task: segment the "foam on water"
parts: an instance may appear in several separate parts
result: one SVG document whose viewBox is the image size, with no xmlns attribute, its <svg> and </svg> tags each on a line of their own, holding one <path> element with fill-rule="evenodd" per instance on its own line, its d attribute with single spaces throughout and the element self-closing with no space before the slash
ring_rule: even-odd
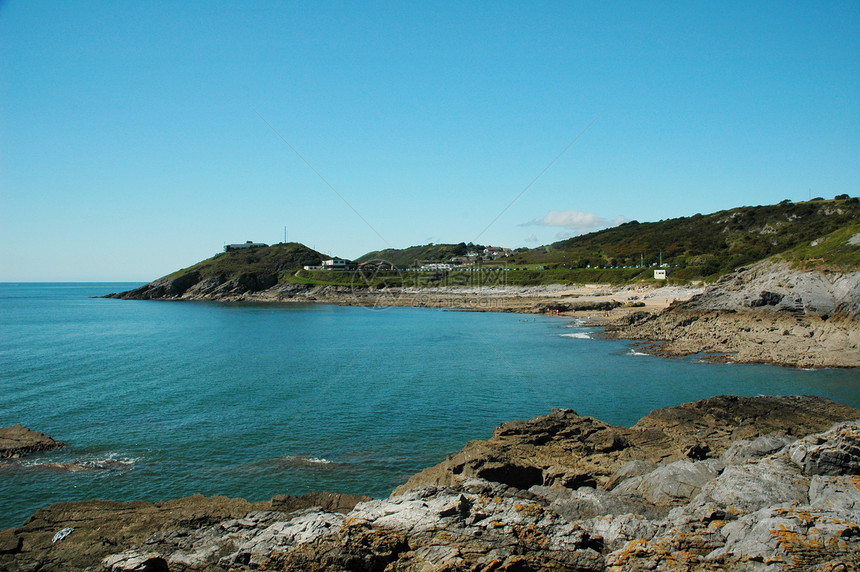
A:
<svg viewBox="0 0 860 572">
<path fill-rule="evenodd" d="M 582 332 L 575 333 L 569 333 L 559 334 L 560 337 L 564 337 L 578 339 L 592 339 L 592 335 L 590 333 Z"/>
</svg>

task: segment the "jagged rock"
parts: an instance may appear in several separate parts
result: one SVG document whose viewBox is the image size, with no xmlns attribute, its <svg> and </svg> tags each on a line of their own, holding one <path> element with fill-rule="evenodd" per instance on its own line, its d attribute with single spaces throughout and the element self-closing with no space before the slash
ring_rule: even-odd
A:
<svg viewBox="0 0 860 572">
<path fill-rule="evenodd" d="M 782 449 L 786 445 L 794 442 L 796 438 L 789 435 L 773 434 L 769 435 L 764 435 L 752 440 L 742 439 L 734 443 L 721 455 L 720 459 L 725 465 L 740 464 L 752 460 L 758 459 Z"/>
<path fill-rule="evenodd" d="M 854 569 L 860 562 L 860 551 L 857 546 L 860 533 L 857 524 L 843 519 L 845 515 L 811 509 L 807 507 L 779 507 L 762 509 L 724 526 L 720 532 L 725 538 L 724 545 L 706 555 L 706 561 L 717 563 L 729 562 L 748 570 L 812 570 L 821 566 L 842 564 L 841 570 Z"/>
<path fill-rule="evenodd" d="M 333 512 L 348 513 L 360 502 L 372 500 L 370 497 L 361 495 L 353 495 L 325 492 L 312 492 L 297 497 L 289 495 L 277 495 L 273 497 L 271 501 L 273 509 L 284 512 L 290 512 L 312 506 L 319 507 L 326 511 Z"/>
<path fill-rule="evenodd" d="M 634 460 L 626 463 L 619 468 L 610 478 L 606 484 L 607 489 L 611 489 L 616 487 L 620 483 L 627 479 L 647 474 L 653 471 L 657 467 L 654 463 L 638 460 Z"/>
<path fill-rule="evenodd" d="M 788 263 L 763 261 L 724 277 L 687 301 L 674 304 L 658 315 L 633 314 L 607 327 L 607 335 L 655 342 L 652 351 L 664 355 L 714 354 L 735 362 L 761 362 L 804 367 L 860 367 L 860 272 L 843 273 L 793 270 Z"/>
<path fill-rule="evenodd" d="M 665 515 L 667 510 L 649 504 L 640 498 L 611 491 L 605 491 L 594 489 L 590 487 L 582 487 L 574 491 L 553 489 L 546 487 L 532 487 L 531 491 L 548 503 L 550 508 L 568 520 L 582 520 L 594 517 L 610 515 L 623 515 L 633 513 L 651 518 L 658 518 Z"/>
<path fill-rule="evenodd" d="M 810 479 L 803 475 L 782 457 L 774 456 L 752 463 L 727 467 L 719 476 L 703 486 L 701 491 L 682 511 L 695 511 L 701 506 L 716 507 L 728 514 L 744 514 L 777 504 L 807 502 Z"/>
<path fill-rule="evenodd" d="M 426 485 L 458 485 L 473 477 L 483 478 L 521 488 L 540 485 L 574 489 L 581 487 L 607 489 L 619 482 L 618 472 L 631 462 L 656 464 L 688 459 L 690 450 L 697 446 L 697 457 L 719 458 L 737 439 L 754 439 L 769 434 L 802 435 L 824 430 L 837 422 L 860 417 L 860 411 L 825 398 L 810 396 L 766 396 L 756 397 L 717 396 L 712 398 L 653 411 L 631 428 L 615 427 L 589 417 L 583 417 L 570 410 L 555 410 L 551 414 L 528 421 L 509 422 L 499 426 L 489 441 L 470 441 L 460 452 L 450 455 L 440 464 L 421 471 L 395 490 L 395 494 Z"/>
<path fill-rule="evenodd" d="M 722 463 L 714 459 L 706 461 L 694 462 L 683 460 L 660 466 L 650 473 L 626 480 L 612 491 L 620 495 L 628 494 L 642 497 L 647 503 L 659 506 L 674 506 L 687 501 L 698 493 L 705 484 L 713 480 L 723 469 Z"/>
<path fill-rule="evenodd" d="M 716 571 L 721 570 L 851 570 L 860 565 L 860 475 L 856 475 L 856 451 L 860 443 L 860 422 L 839 422 L 805 435 L 803 430 L 847 417 L 860 418 L 860 411 L 818 398 L 761 397 L 736 399 L 725 396 L 654 412 L 632 428 L 615 428 L 564 410 L 531 421 L 503 424 L 489 442 L 468 444 L 467 449 L 492 455 L 486 463 L 455 464 L 476 473 L 485 466 L 531 466 L 552 482 L 523 489 L 509 483 L 466 476 L 448 484 L 414 487 L 380 501 L 328 494 L 280 496 L 267 503 L 197 496 L 160 503 L 92 501 L 56 504 L 35 514 L 23 527 L 0 532 L 0 570 L 7 572 L 55 570 L 165 571 L 387 570 L 404 572 L 442 570 Z M 567 489 L 571 474 L 605 482 L 603 489 L 583 485 Z M 694 461 L 686 454 L 693 443 L 710 458 Z M 54 545 L 52 536 L 66 526 L 75 530 Z"/>
<path fill-rule="evenodd" d="M 257 567 L 265 561 L 275 552 L 282 552 L 296 545 L 311 542 L 324 535 L 338 530 L 344 522 L 344 516 L 340 513 L 326 512 L 315 508 L 308 509 L 286 521 L 279 521 L 272 524 L 240 545 L 237 550 L 218 562 L 226 568 L 241 564 Z"/>
<path fill-rule="evenodd" d="M 860 474 L 860 430 L 855 423 L 844 423 L 819 436 L 812 436 L 799 440 L 789 448 L 789 456 L 805 473 L 820 475 Z"/>
<path fill-rule="evenodd" d="M 117 570 L 132 570 L 157 556 L 167 563 L 171 572 L 175 572 L 202 566 L 217 571 L 220 559 L 238 551 L 240 545 L 264 531 L 274 523 L 289 520 L 289 513 L 273 509 L 270 501 L 251 503 L 241 499 L 195 496 L 155 503 L 137 501 L 125 503 L 99 500 L 57 503 L 38 511 L 21 527 L 0 532 L 0 571 L 44 570 L 75 571 L 99 565 L 106 557 L 115 557 L 109 564 Z M 293 510 L 308 509 L 321 496 L 311 495 L 307 497 L 291 497 Z M 340 507 L 357 502 L 357 498 L 347 495 L 341 500 L 332 495 L 331 506 Z M 74 528 L 73 532 L 57 543 L 52 543 L 53 534 L 67 527 Z M 152 561 L 148 566 L 158 566 L 158 562 Z"/>
<path fill-rule="evenodd" d="M 106 558 L 101 562 L 104 569 L 110 572 L 169 572 L 169 568 L 167 562 L 162 558 L 156 554 L 139 554 L 131 550 L 130 552 L 113 555 Z"/>
<path fill-rule="evenodd" d="M 18 458 L 32 453 L 65 447 L 64 443 L 56 441 L 47 435 L 39 432 L 32 431 L 20 424 L 16 424 L 9 427 L 0 427 L 0 459 Z"/>
</svg>

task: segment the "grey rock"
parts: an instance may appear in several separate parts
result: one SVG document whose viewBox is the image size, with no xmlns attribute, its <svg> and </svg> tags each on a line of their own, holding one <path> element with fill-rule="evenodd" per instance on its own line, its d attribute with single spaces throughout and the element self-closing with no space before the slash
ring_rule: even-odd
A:
<svg viewBox="0 0 860 572">
<path fill-rule="evenodd" d="M 788 453 L 792 461 L 798 465 L 805 473 L 817 475 L 833 475 L 860 474 L 860 422 L 847 422 L 838 425 L 824 434 L 809 436 L 796 442 L 788 448 Z"/>
<path fill-rule="evenodd" d="M 814 509 L 830 511 L 837 511 L 855 515 L 860 514 L 860 480 L 855 476 L 817 476 L 812 477 L 809 489 L 809 505 Z"/>
<path fill-rule="evenodd" d="M 622 483 L 613 490 L 616 494 L 627 494 L 639 496 L 651 504 L 659 506 L 674 506 L 686 501 L 698 494 L 702 487 L 714 479 L 723 468 L 722 463 L 714 458 L 706 461 L 693 462 L 684 460 L 678 461 L 662 466 L 647 474 L 631 478 Z"/>
<path fill-rule="evenodd" d="M 701 491 L 683 510 L 691 510 L 706 505 L 713 505 L 732 515 L 747 514 L 768 506 L 786 503 L 804 503 L 808 502 L 809 478 L 801 474 L 799 470 L 784 458 L 773 456 L 751 463 L 729 466 L 717 477 L 703 486 Z"/>
<path fill-rule="evenodd" d="M 720 459 L 725 465 L 740 464 L 767 456 L 780 450 L 787 445 L 797 440 L 797 437 L 783 434 L 771 434 L 769 435 L 764 435 L 752 440 L 739 440 L 734 443 L 721 455 Z"/>
<path fill-rule="evenodd" d="M 656 464 L 642 460 L 633 460 L 626 463 L 611 476 L 607 484 L 607 489 L 612 489 L 620 483 L 627 479 L 647 474 L 651 472 L 656 468 Z"/>
<path fill-rule="evenodd" d="M 783 506 L 765 508 L 724 526 L 721 531 L 725 538 L 725 545 L 714 550 L 705 557 L 708 562 L 731 562 L 750 570 L 806 570 L 819 569 L 826 564 L 843 566 L 829 568 L 833 570 L 850 570 L 860 562 L 860 546 L 856 524 L 842 519 L 847 515 L 801 507 Z"/>
</svg>

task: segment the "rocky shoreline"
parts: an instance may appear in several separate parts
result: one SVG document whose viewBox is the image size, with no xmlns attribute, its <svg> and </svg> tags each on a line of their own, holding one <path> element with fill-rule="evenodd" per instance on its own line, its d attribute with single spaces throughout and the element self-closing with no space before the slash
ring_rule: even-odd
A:
<svg viewBox="0 0 860 572">
<path fill-rule="evenodd" d="M 860 367 L 860 273 L 806 272 L 797 271 L 782 263 L 764 262 L 726 276 L 703 292 L 685 301 L 676 302 L 661 313 L 632 313 L 609 325 L 605 330 L 608 336 L 650 342 L 650 351 L 664 356 L 679 356 L 702 353 L 711 354 L 714 359 L 746 363 L 768 363 L 799 367 Z"/>
<path fill-rule="evenodd" d="M 565 409 L 535 419 L 502 424 L 488 441 L 473 441 L 435 467 L 424 470 L 383 500 L 332 494 L 281 496 L 262 503 L 198 496 L 157 503 L 94 501 L 55 504 L 36 513 L 21 527 L 0 532 L 0 569 L 9 572 L 48 570 L 158 571 L 225 570 L 569 570 L 592 571 L 657 570 L 852 570 L 860 564 L 860 410 L 819 397 L 775 396 L 745 397 L 723 396 L 653 411 L 632 427 L 613 426 Z M 71 529 L 65 537 L 52 542 L 58 532 Z"/>
<path fill-rule="evenodd" d="M 321 303 L 378 308 L 396 306 L 542 314 L 575 317 L 596 325 L 606 325 L 606 336 L 648 342 L 648 351 L 663 356 L 705 354 L 708 359 L 752 363 L 769 363 L 794 367 L 860 367 L 860 272 L 799 271 L 784 263 L 765 261 L 726 276 L 707 288 L 671 286 L 552 285 L 532 287 L 508 286 L 368 289 L 359 287 L 272 283 L 247 274 L 231 280 L 209 279 L 186 275 L 176 278 L 166 277 L 131 291 L 108 295 L 112 298 L 146 300 L 244 302 L 265 303 Z"/>
</svg>

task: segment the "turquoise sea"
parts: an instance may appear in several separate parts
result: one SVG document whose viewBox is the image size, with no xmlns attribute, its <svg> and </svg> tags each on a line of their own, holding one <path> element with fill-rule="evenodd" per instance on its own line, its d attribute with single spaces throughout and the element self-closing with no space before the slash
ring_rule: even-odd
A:
<svg viewBox="0 0 860 572">
<path fill-rule="evenodd" d="M 665 359 L 640 354 L 631 343 L 591 339 L 592 331 L 562 318 L 404 308 L 377 310 L 326 305 L 268 305 L 127 301 L 97 298 L 138 284 L 0 284 L 0 427 L 20 423 L 68 443 L 67 449 L 0 464 L 0 529 L 19 525 L 37 509 L 56 501 L 94 498 L 159 500 L 199 493 L 262 500 L 278 494 L 327 490 L 383 497 L 412 474 L 439 461 L 471 439 L 486 439 L 501 421 L 531 418 L 561 406 L 616 424 L 632 424 L 653 409 L 720 394 L 818 394 L 860 407 L 860 375 L 848 370 L 805 371 L 775 367 L 701 363 L 697 358 Z"/>
</svg>

